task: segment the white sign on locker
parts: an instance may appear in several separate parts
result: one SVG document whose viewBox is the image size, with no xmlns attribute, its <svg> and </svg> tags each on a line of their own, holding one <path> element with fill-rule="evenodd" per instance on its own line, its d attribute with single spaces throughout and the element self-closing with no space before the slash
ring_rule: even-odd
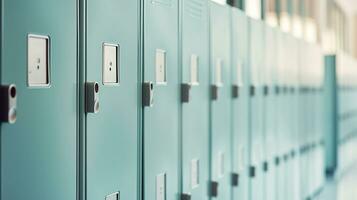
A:
<svg viewBox="0 0 357 200">
<path fill-rule="evenodd" d="M 167 84 L 166 69 L 166 51 L 161 49 L 156 49 L 155 63 L 156 67 L 156 84 L 161 85 L 163 85 Z"/>
</svg>

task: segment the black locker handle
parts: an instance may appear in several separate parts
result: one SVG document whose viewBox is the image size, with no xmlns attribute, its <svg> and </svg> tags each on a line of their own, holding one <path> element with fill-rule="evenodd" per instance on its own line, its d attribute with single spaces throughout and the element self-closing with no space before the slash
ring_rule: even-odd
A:
<svg viewBox="0 0 357 200">
<path fill-rule="evenodd" d="M 217 197 L 218 195 L 218 184 L 219 186 L 218 182 L 212 181 L 211 181 L 209 185 L 210 198 L 211 197 Z"/>
<path fill-rule="evenodd" d="M 190 96 L 191 84 L 187 83 L 182 83 L 181 86 L 181 102 L 184 103 L 188 103 L 190 100 Z"/>
<path fill-rule="evenodd" d="M 4 85 L 0 86 L 0 122 L 3 122 L 11 124 L 15 123 L 17 118 L 17 92 L 16 87 L 13 83 L 9 85 Z"/>
</svg>

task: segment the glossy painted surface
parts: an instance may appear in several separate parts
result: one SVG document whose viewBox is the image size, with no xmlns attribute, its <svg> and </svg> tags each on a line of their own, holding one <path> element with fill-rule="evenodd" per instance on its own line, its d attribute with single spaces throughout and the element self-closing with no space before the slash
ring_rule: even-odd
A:
<svg viewBox="0 0 357 200">
<path fill-rule="evenodd" d="M 181 32 L 182 58 L 181 57 L 182 83 L 191 83 L 190 98 L 190 102 L 182 104 L 182 127 L 181 131 L 182 137 L 182 144 L 181 148 L 182 154 L 182 193 L 191 194 L 191 199 L 195 200 L 208 199 L 207 187 L 209 178 L 209 36 L 208 32 L 209 28 L 208 11 L 209 7 L 207 1 L 201 0 L 183 0 L 181 6 L 182 28 Z M 198 64 L 198 84 L 192 83 L 191 77 L 192 73 L 191 67 L 193 67 L 191 63 L 192 56 L 197 56 Z M 197 172 L 192 165 L 198 159 L 199 167 Z M 198 177 L 198 186 L 193 180 Z"/>
<path fill-rule="evenodd" d="M 7 84 L 12 83 L 16 84 L 18 93 L 17 103 L 18 111 L 17 121 L 14 125 L 2 124 L 1 131 L 1 199 L 14 200 L 26 199 L 31 200 L 45 199 L 60 200 L 76 200 L 76 187 L 77 115 L 77 93 L 77 49 L 77 11 L 76 2 L 71 0 L 56 1 L 40 0 L 27 1 L 13 0 L 3 0 L 2 5 L 2 49 L 2 71 L 1 84 Z M 28 88 L 27 83 L 27 34 L 33 34 L 49 36 L 50 40 L 50 70 L 51 80 L 50 87 L 38 88 Z"/>
<path fill-rule="evenodd" d="M 210 40 L 211 44 L 210 49 L 211 85 L 216 84 L 216 79 L 218 75 L 217 65 L 221 64 L 222 85 L 218 86 L 218 96 L 217 100 L 212 100 L 210 107 L 211 125 L 210 130 L 211 136 L 211 180 L 218 182 L 218 197 L 212 199 L 226 200 L 231 198 L 231 150 L 230 146 L 231 138 L 231 121 L 229 120 L 231 115 L 231 91 L 230 74 L 231 70 L 230 45 L 230 37 L 231 33 L 230 24 L 230 8 L 225 5 L 221 5 L 211 2 L 210 3 Z"/>
<path fill-rule="evenodd" d="M 138 199 L 138 171 L 139 119 L 138 112 L 140 108 L 138 92 L 139 86 L 138 82 L 139 74 L 138 62 L 139 56 L 138 43 L 139 33 L 139 1 L 134 0 L 130 1 L 120 0 L 105 0 L 99 1 L 87 0 L 87 18 L 86 81 L 91 82 L 96 81 L 100 84 L 99 91 L 100 112 L 96 114 L 91 113 L 87 114 L 86 121 L 86 174 L 87 200 L 101 199 L 105 199 L 106 196 L 116 192 L 120 192 L 120 199 Z M 108 85 L 104 85 L 102 76 L 103 48 L 104 43 L 114 44 L 119 46 L 119 68 L 118 72 L 119 76 L 119 84 Z"/>
<path fill-rule="evenodd" d="M 154 103 L 153 107 L 145 107 L 143 112 L 144 150 L 144 199 L 151 200 L 155 200 L 156 190 L 156 179 L 158 175 L 166 174 L 166 199 L 176 199 L 178 195 L 178 191 L 179 143 L 179 128 L 180 92 L 180 72 L 178 64 L 178 1 L 162 0 L 144 0 L 144 81 L 152 81 L 154 84 Z M 167 84 L 156 84 L 155 69 L 155 64 L 156 52 L 158 49 L 166 51 L 166 66 Z"/>
</svg>

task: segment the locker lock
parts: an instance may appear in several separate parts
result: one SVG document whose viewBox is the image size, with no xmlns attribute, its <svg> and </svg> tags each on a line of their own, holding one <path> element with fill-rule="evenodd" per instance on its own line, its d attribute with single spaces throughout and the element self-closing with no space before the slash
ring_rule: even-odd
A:
<svg viewBox="0 0 357 200">
<path fill-rule="evenodd" d="M 231 178 L 231 183 L 233 187 L 237 187 L 239 184 L 239 174 L 235 173 L 232 173 Z"/>
<path fill-rule="evenodd" d="M 85 84 L 86 98 L 86 112 L 89 113 L 98 113 L 99 111 L 99 84 L 96 82 L 88 82 Z"/>
<path fill-rule="evenodd" d="M 17 108 L 17 95 L 16 86 L 13 84 L 9 85 L 0 86 L 0 122 L 3 122 L 12 124 L 16 122 L 17 116 L 16 110 Z"/>
<path fill-rule="evenodd" d="M 191 200 L 191 195 L 189 194 L 183 193 L 182 195 L 181 193 L 181 197 L 180 200 Z"/>
<path fill-rule="evenodd" d="M 184 103 L 188 103 L 190 100 L 190 96 L 191 84 L 186 83 L 182 83 L 181 86 L 181 102 Z"/>
<path fill-rule="evenodd" d="M 233 85 L 232 88 L 232 96 L 234 99 L 239 97 L 239 86 L 237 85 Z"/>
<path fill-rule="evenodd" d="M 209 187 L 210 187 L 209 189 L 211 198 L 212 197 L 217 197 L 218 195 L 218 182 L 212 181 L 211 181 Z"/>
<path fill-rule="evenodd" d="M 218 98 L 218 88 L 220 88 L 216 85 L 212 85 L 211 88 L 211 99 L 213 100 L 217 100 Z"/>
<path fill-rule="evenodd" d="M 154 87 L 152 82 L 144 82 L 142 86 L 142 103 L 144 107 L 152 107 L 153 105 L 153 99 L 154 91 Z"/>
<path fill-rule="evenodd" d="M 254 166 L 250 166 L 249 170 L 249 174 L 251 178 L 254 178 L 256 175 L 256 170 Z"/>
</svg>

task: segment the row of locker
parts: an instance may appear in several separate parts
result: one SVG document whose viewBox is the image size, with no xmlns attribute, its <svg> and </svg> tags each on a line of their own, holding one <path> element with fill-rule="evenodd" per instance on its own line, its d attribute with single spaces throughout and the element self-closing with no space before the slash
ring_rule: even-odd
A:
<svg viewBox="0 0 357 200">
<path fill-rule="evenodd" d="M 306 43 L 254 19 L 250 19 L 237 9 L 204 0 L 146 0 L 142 1 L 106 0 L 53 1 L 45 0 L 26 1 L 16 0 L 2 0 L 1 55 L 1 120 L 14 123 L 1 123 L 1 200 L 39 199 L 66 200 L 85 199 L 89 200 L 100 199 L 110 200 L 129 199 L 165 200 L 178 199 L 212 199 L 227 200 L 232 199 L 271 200 L 302 199 L 311 198 L 323 185 L 323 148 L 321 105 L 323 72 L 322 51 L 317 45 Z"/>
<path fill-rule="evenodd" d="M 334 175 L 336 171 L 337 176 L 341 175 L 349 169 L 357 161 L 357 157 L 353 153 L 356 149 L 356 135 L 357 128 L 356 124 L 357 116 L 357 108 L 354 101 L 357 96 L 356 88 L 357 64 L 356 59 L 343 52 L 339 52 L 332 55 L 327 55 L 325 59 L 326 67 L 326 76 L 325 80 L 326 96 L 325 95 L 326 103 L 326 115 L 327 120 L 326 133 L 327 151 L 325 160 L 326 162 L 327 174 Z"/>
</svg>

